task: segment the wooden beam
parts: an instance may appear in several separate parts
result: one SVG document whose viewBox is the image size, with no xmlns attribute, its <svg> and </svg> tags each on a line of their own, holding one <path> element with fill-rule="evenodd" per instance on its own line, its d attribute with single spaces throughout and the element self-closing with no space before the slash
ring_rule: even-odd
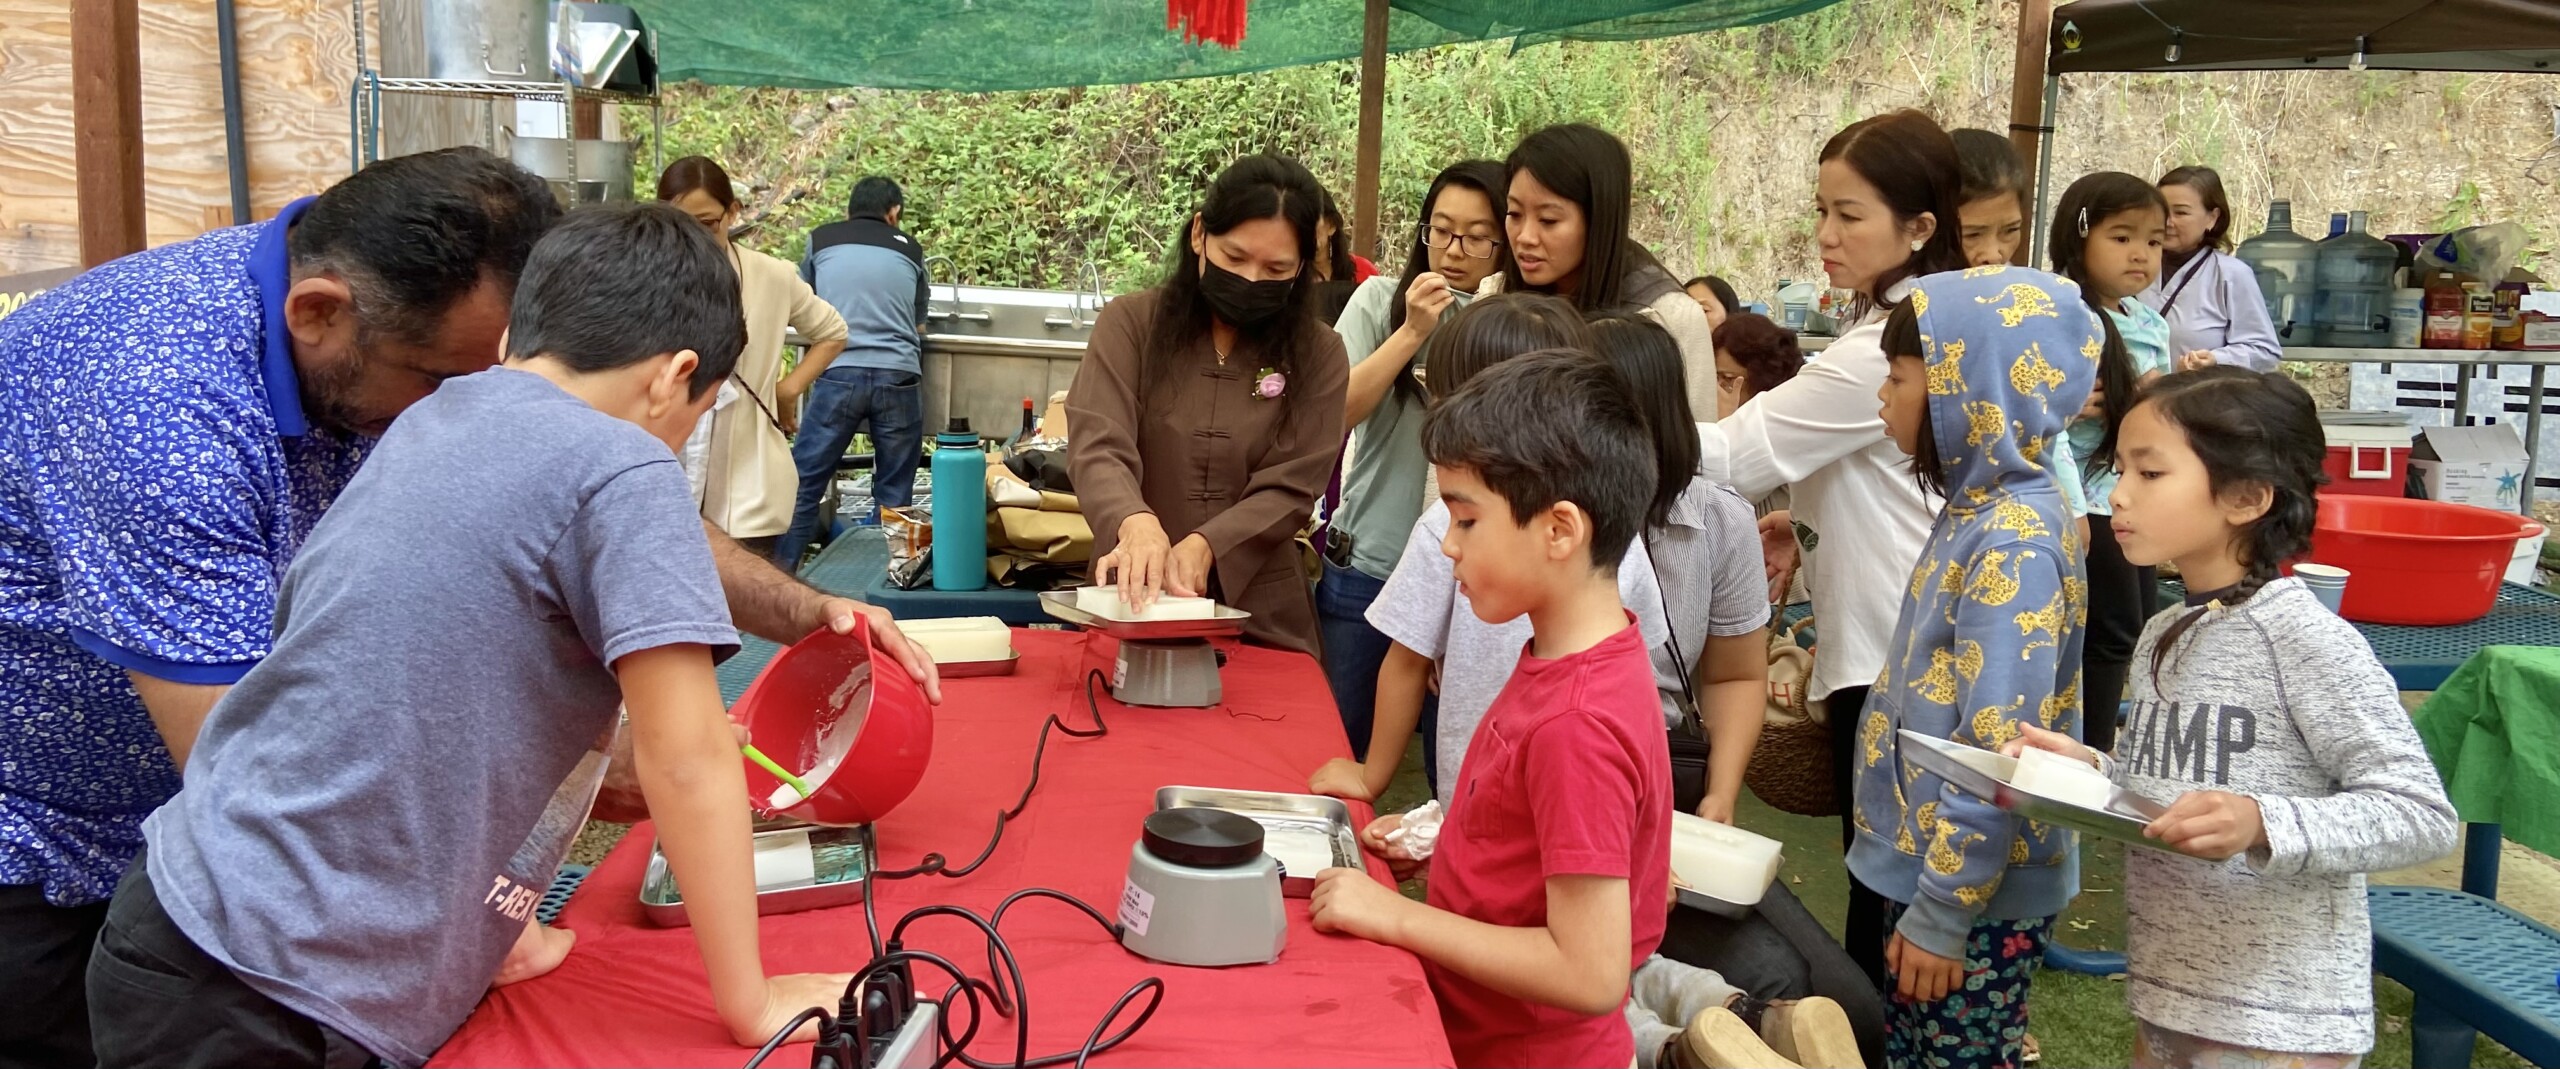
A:
<svg viewBox="0 0 2560 1069">
<path fill-rule="evenodd" d="M 1376 256 L 1379 222 L 1380 173 L 1382 165 L 1382 131 L 1385 64 L 1389 19 L 1389 0 L 1366 0 L 1355 169 L 1355 193 L 1353 209 L 1353 252 L 1365 256 Z"/>
<path fill-rule="evenodd" d="M 2026 189 L 2037 189 L 2039 157 L 2045 129 L 2051 121 L 2044 108 L 2048 45 L 2053 0 L 2020 0 L 2018 32 L 2014 58 L 2009 138 L 2026 168 Z M 2021 242 L 2012 260 L 2020 265 L 2028 264 L 2034 242 Z M 2034 205 L 2028 203 L 2030 228 L 2040 227 L 2041 221 L 2033 216 Z"/>
<path fill-rule="evenodd" d="M 143 194 L 143 157 L 139 71 L 139 19 L 136 0 L 71 0 L 71 58 L 78 224 L 83 266 L 93 266 L 147 247 Z"/>
</svg>

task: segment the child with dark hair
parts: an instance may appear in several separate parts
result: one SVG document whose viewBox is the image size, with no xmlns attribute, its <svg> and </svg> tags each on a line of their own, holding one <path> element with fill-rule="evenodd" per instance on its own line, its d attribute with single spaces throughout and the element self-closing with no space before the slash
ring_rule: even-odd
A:
<svg viewBox="0 0 2560 1069">
<path fill-rule="evenodd" d="M 2068 734 L 2077 728 L 2081 595 L 2078 545 L 2048 460 L 2055 436 L 2086 394 L 2103 341 L 2102 319 L 2065 279 L 2021 268 L 1988 267 L 1924 277 L 1884 323 L 1880 343 L 1891 361 L 1879 416 L 1920 483 L 1945 502 L 1910 578 L 1886 665 L 1857 724 L 1850 871 L 1859 884 L 1884 900 L 1885 958 L 1892 979 L 1886 1061 L 1896 1069 L 2015 1065 L 2026 1033 L 2026 991 L 2054 917 L 2078 890 L 2078 852 L 2069 830 L 2019 818 L 1903 759 L 1903 731 L 1996 751 L 2030 725 Z"/>
<path fill-rule="evenodd" d="M 1385 790 L 1399 765 L 1406 741 L 1421 721 L 1426 693 L 1437 668 L 1438 698 L 1426 756 L 1437 798 L 1447 803 L 1465 753 L 1528 634 L 1526 621 L 1490 622 L 1474 612 L 1441 548 L 1451 529 L 1451 510 L 1436 499 L 1414 524 L 1391 575 L 1367 610 L 1366 620 L 1392 643 L 1377 674 L 1375 710 L 1364 760 L 1331 759 L 1309 778 L 1311 792 L 1372 801 Z M 1560 298 L 1532 293 L 1485 296 L 1433 332 L 1423 351 L 1424 377 L 1436 398 L 1444 399 L 1485 371 L 1529 351 L 1560 348 L 1589 352 L 1592 337 L 1580 314 Z M 1625 603 L 1635 611 L 1649 649 L 1670 639 L 1655 574 L 1640 556 L 1618 572 Z"/>
<path fill-rule="evenodd" d="M 1458 772 L 1455 796 L 1433 852 L 1427 903 L 1415 903 L 1358 869 L 1325 869 L 1308 906 L 1315 927 L 1398 945 L 1422 957 L 1459 1064 L 1624 1067 L 1635 1059 L 1632 1037 L 1620 1013 L 1634 968 L 1661 940 L 1669 881 L 1670 772 L 1646 641 L 1622 602 L 1615 573 L 1643 525 L 1657 478 L 1643 419 L 1621 376 L 1587 354 L 1563 349 L 1520 356 L 1479 376 L 1433 409 L 1423 433 L 1453 523 L 1442 546 L 1478 617 L 1489 623 L 1526 617 L 1533 630 Z M 1390 814 L 1362 831 L 1363 843 L 1381 852 L 1403 818 Z"/>
<path fill-rule="evenodd" d="M 735 275 L 715 239 L 681 210 L 653 203 L 576 211 L 534 248 L 515 295 L 505 365 L 449 381 L 402 416 L 315 529 L 283 583 L 274 647 L 206 717 L 177 796 L 144 822 L 145 851 L 118 888 L 86 977 L 101 1064 L 345 1065 L 356 1050 L 393 1064 L 422 1065 L 470 1013 L 527 922 L 594 801 L 625 708 L 641 783 L 661 847 L 681 882 L 719 1020 L 741 1044 L 761 1042 L 803 1006 L 833 1004 L 849 976 L 766 976 L 759 953 L 744 775 L 712 667 L 738 644 L 708 544 L 674 455 L 746 344 Z"/>
<path fill-rule="evenodd" d="M 1754 512 L 1738 493 L 1697 473 L 1698 433 L 1683 390 L 1679 351 L 1667 331 L 1639 315 L 1611 310 L 1591 319 L 1596 351 L 1625 379 L 1643 414 L 1658 464 L 1657 488 L 1639 545 L 1658 580 L 1671 639 L 1651 654 L 1668 730 L 1705 741 L 1708 750 L 1703 783 L 1675 782 L 1675 802 L 1703 819 L 1732 824 L 1746 766 L 1760 735 L 1767 692 L 1768 603 Z M 1862 970 L 1780 882 L 1746 916 L 1732 919 L 1686 908 L 1672 910 L 1661 951 L 1637 969 L 1627 1012 L 1641 1069 L 1687 1064 L 1710 1066 L 1860 1066 L 1862 1038 L 1882 1047 L 1883 1016 L 1876 994 Z"/>
<path fill-rule="evenodd" d="M 1986 129 L 1966 128 L 1951 131 L 1961 173 L 1960 235 L 1968 262 L 1977 267 L 2010 263 L 2025 238 L 2026 204 L 2029 194 L 2025 165 L 2009 139 Z"/>
<path fill-rule="evenodd" d="M 2356 1065 L 2375 1039 L 2365 874 L 2421 864 L 2453 850 L 2458 820 L 2390 677 L 2360 634 L 2279 569 L 2309 549 L 2325 443 L 2312 398 L 2288 378 L 2225 367 L 2175 374 L 2149 388 L 2126 418 L 2117 445 L 2126 476 L 2114 488 L 2112 525 L 2128 559 L 2146 566 L 2175 561 L 2190 590 L 2187 604 L 2152 617 L 2137 646 L 2128 724 L 2111 757 L 2076 743 L 2067 732 L 2028 726 L 2006 752 L 2035 747 L 2095 763 L 2125 789 L 2171 804 L 2144 832 L 2172 849 L 2126 852 L 2128 1004 L 2137 1020 L 2134 1066 L 2286 1066 L 2335 1069 Z"/>
<path fill-rule="evenodd" d="M 2154 572 L 2127 563 L 2107 523 L 2107 500 L 2119 478 L 2114 463 L 2117 432 L 2138 388 L 2170 371 L 2169 325 L 2158 313 L 2136 299 L 2157 277 L 2167 210 L 2156 187 L 2134 175 L 2101 171 L 2078 179 L 2066 190 L 2058 206 L 2048 244 L 2056 272 L 2077 282 L 2090 305 L 2104 312 L 2112 334 L 2100 357 L 2098 382 L 2065 436 L 2080 473 L 2079 484 L 2062 487 L 2077 512 L 2092 516 L 2086 560 L 2089 608 L 2083 686 L 2083 741 L 2100 752 L 2112 749 L 2125 677 L 2136 638 L 2155 605 Z"/>
</svg>

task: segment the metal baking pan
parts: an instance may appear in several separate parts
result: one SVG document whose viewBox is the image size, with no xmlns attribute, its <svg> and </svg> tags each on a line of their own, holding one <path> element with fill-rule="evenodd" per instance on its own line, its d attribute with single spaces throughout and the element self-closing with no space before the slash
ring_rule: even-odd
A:
<svg viewBox="0 0 2560 1069">
<path fill-rule="evenodd" d="M 777 914 L 859 904 L 862 900 L 871 846 L 867 829 L 798 824 L 755 832 L 756 840 L 806 833 L 814 848 L 832 851 L 854 850 L 847 864 L 837 865 L 814 881 L 761 889 L 756 894 L 758 914 Z M 689 927 L 690 921 L 666 858 L 653 841 L 639 896 L 646 918 L 663 927 Z"/>
<path fill-rule="evenodd" d="M 1165 786 L 1156 791 L 1155 809 L 1202 807 L 1233 812 L 1253 820 L 1265 827 L 1265 853 L 1281 865 L 1284 897 L 1303 898 L 1311 896 L 1316 873 L 1328 867 L 1361 868 L 1363 863 L 1348 805 L 1340 799 L 1322 796 L 1185 786 Z"/>
<path fill-rule="evenodd" d="M 1983 749 L 1902 729 L 1899 733 L 1903 758 L 1956 786 L 2018 816 L 2109 839 L 2167 850 L 2167 846 L 2142 834 L 2145 827 L 2167 810 L 2164 806 L 2116 786 L 2106 808 L 2094 809 L 2018 789 L 2007 783 L 2015 771 L 2016 759 Z"/>
<path fill-rule="evenodd" d="M 1174 638 L 1207 637 L 1236 634 L 1251 614 L 1222 604 L 1214 606 L 1214 615 L 1204 619 L 1140 621 L 1121 621 L 1084 611 L 1075 604 L 1075 590 L 1040 592 L 1038 596 L 1045 612 L 1057 619 L 1118 638 L 1140 640 Z"/>
</svg>

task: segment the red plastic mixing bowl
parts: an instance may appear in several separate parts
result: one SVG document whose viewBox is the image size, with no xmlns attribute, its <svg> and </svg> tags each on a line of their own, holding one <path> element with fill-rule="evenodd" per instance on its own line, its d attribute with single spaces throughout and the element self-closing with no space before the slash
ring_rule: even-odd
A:
<svg viewBox="0 0 2560 1069">
<path fill-rule="evenodd" d="M 858 617 L 853 632 L 841 636 L 823 628 L 778 653 L 737 701 L 732 713 L 746 725 L 754 744 L 777 763 L 808 780 L 812 795 L 778 809 L 769 804 L 782 782 L 750 761 L 745 766 L 749 799 L 756 808 L 819 824 L 843 826 L 873 823 L 906 798 L 920 780 L 931 753 L 931 710 L 917 682 L 872 643 L 867 622 Z M 842 754 L 835 768 L 822 781 L 808 775 L 831 752 Z"/>
<path fill-rule="evenodd" d="M 2308 560 L 2349 570 L 2340 615 L 2358 622 L 2417 625 L 2459 624 L 2480 618 L 2490 611 L 2518 540 L 2542 533 L 2542 526 L 2522 516 L 2466 505 L 2432 501 L 2322 494 Z"/>
</svg>

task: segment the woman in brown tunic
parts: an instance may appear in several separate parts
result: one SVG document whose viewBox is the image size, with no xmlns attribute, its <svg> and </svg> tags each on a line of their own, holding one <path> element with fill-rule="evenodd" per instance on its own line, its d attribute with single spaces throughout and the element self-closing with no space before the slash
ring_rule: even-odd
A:
<svg viewBox="0 0 2560 1069">
<path fill-rule="evenodd" d="M 1118 298 L 1102 309 L 1068 398 L 1072 478 L 1096 539 L 1095 581 L 1117 583 L 1133 605 L 1144 606 L 1158 595 L 1206 596 L 1250 613 L 1245 636 L 1262 643 L 1316 655 L 1319 635 L 1310 586 L 1293 547 L 1341 452 L 1348 361 L 1337 336 L 1314 317 L 1312 258 L 1323 190 L 1301 164 L 1283 157 L 1251 156 L 1228 167 L 1212 184 L 1166 281 L 1154 289 Z"/>
</svg>

